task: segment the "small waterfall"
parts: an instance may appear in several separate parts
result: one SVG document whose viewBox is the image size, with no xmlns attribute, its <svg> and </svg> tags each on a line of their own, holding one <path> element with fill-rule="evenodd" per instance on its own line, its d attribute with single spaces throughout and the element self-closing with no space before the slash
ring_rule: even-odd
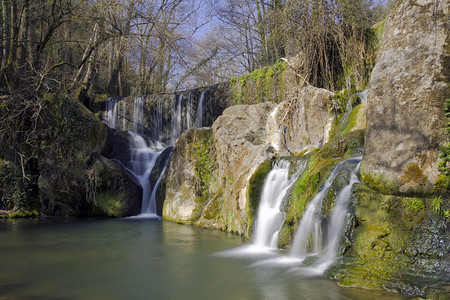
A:
<svg viewBox="0 0 450 300">
<path fill-rule="evenodd" d="M 365 90 L 357 93 L 357 94 L 361 101 L 361 103 L 367 102 L 367 97 L 370 90 L 368 89 Z"/>
<path fill-rule="evenodd" d="M 360 182 L 357 175 L 362 157 L 351 158 L 341 162 L 335 167 L 326 181 L 323 188 L 311 201 L 308 205 L 302 217 L 290 252 L 290 256 L 304 259 L 309 256 L 320 255 L 315 264 L 307 268 L 318 274 L 322 274 L 335 260 L 339 244 L 342 237 L 342 233 L 346 219 L 348 203 L 351 197 L 351 191 L 353 184 Z M 322 232 L 322 215 L 321 217 L 322 202 L 341 169 L 346 164 L 354 165 L 353 166 L 349 182 L 338 194 L 335 202 L 335 206 L 326 229 L 328 242 L 324 243 L 324 236 Z"/>
<path fill-rule="evenodd" d="M 181 103 L 182 105 L 183 96 L 184 95 L 180 94 L 177 101 L 174 101 L 174 104 L 172 112 L 172 130 L 171 141 L 171 145 L 174 145 L 176 140 L 179 136 L 181 134 L 182 126 L 182 108 Z"/>
<path fill-rule="evenodd" d="M 142 213 L 145 214 L 150 214 L 148 215 L 156 214 L 156 194 L 162 179 L 164 175 L 172 153 L 170 153 L 169 158 L 164 165 L 164 166 L 153 188 L 147 207 L 145 209 L 144 202 L 142 208 Z M 158 157 L 160 154 L 162 153 L 158 153 Z"/>
<path fill-rule="evenodd" d="M 331 216 L 328 228 L 328 243 L 323 252 L 320 259 L 316 262 L 316 268 L 318 272 L 322 273 L 336 260 L 337 252 L 342 236 L 348 212 L 348 205 L 351 198 L 352 188 L 353 184 L 360 183 L 357 173 L 360 167 L 361 162 L 361 158 L 357 158 L 352 161 L 358 164 L 356 166 L 352 171 L 349 183 L 339 192 L 336 198 L 335 206 Z"/>
<path fill-rule="evenodd" d="M 192 119 L 192 114 L 193 110 L 192 105 L 193 107 L 192 100 L 192 93 L 189 93 L 187 102 L 186 107 L 185 119 L 186 119 L 185 123 L 185 127 L 182 129 L 189 129 L 193 127 L 194 123 Z"/>
<path fill-rule="evenodd" d="M 118 102 L 119 98 L 113 98 L 107 102 L 106 107 L 106 117 L 103 121 L 111 128 L 116 128 L 116 122 L 118 118 Z"/>
<path fill-rule="evenodd" d="M 281 209 L 281 205 L 284 200 L 289 189 L 296 180 L 298 176 L 304 169 L 306 165 L 305 161 L 298 172 L 290 177 L 289 174 L 290 165 L 289 161 L 279 160 L 268 174 L 265 180 L 258 210 L 256 221 L 256 226 L 255 237 L 253 245 L 260 248 L 270 248 L 277 249 L 278 234 L 285 218 L 285 214 Z"/>
<path fill-rule="evenodd" d="M 156 142 L 151 145 L 148 145 L 144 138 L 138 134 L 134 133 L 130 133 L 134 143 L 133 147 L 131 148 L 132 156 L 131 160 L 127 165 L 130 170 L 138 180 L 143 190 L 141 214 L 148 214 L 156 217 L 156 199 L 152 204 L 151 194 L 152 196 L 152 191 L 150 183 L 150 175 L 153 168 L 158 157 L 164 148 L 161 144 Z"/>
<path fill-rule="evenodd" d="M 143 112 L 143 104 L 142 97 L 136 97 L 134 100 L 134 104 L 133 123 L 133 132 L 140 134 L 144 133 L 143 132 L 143 125 L 144 121 Z"/>
<path fill-rule="evenodd" d="M 331 186 L 343 164 L 341 161 L 332 171 L 326 181 L 322 190 L 318 192 L 308 205 L 300 221 L 296 235 L 292 244 L 290 255 L 297 257 L 304 258 L 307 256 L 317 254 L 321 249 L 322 234 L 321 229 L 321 225 L 322 221 L 320 213 L 322 206 L 322 202 L 328 193 Z M 308 243 L 310 240 L 310 236 L 312 239 L 312 243 Z"/>
<path fill-rule="evenodd" d="M 195 123 L 195 127 L 197 128 L 201 128 L 203 125 L 203 110 L 205 95 L 206 90 L 203 90 L 200 96 L 199 102 L 196 115 Z"/>
<path fill-rule="evenodd" d="M 153 112 L 153 116 L 154 124 L 152 131 L 152 138 L 157 141 L 161 140 L 161 134 L 163 130 L 163 113 L 162 102 L 160 98 L 156 100 L 156 106 Z"/>
<path fill-rule="evenodd" d="M 170 114 L 171 119 L 166 125 L 164 121 L 164 116 L 168 114 L 164 112 L 164 98 L 158 98 L 155 102 L 151 114 L 151 120 L 150 122 L 144 114 L 144 97 L 136 97 L 133 101 L 133 129 L 130 133 L 130 147 L 131 157 L 128 162 L 123 162 L 126 168 L 136 177 L 143 189 L 142 201 L 142 205 L 140 217 L 157 217 L 156 212 L 156 195 L 166 169 L 168 163 L 168 159 L 164 161 L 162 165 L 158 162 L 159 167 L 161 171 L 158 175 L 156 182 L 151 182 L 150 176 L 159 156 L 169 146 L 174 144 L 176 140 L 184 130 L 195 127 L 197 118 L 193 120 L 194 104 L 193 94 L 190 92 L 187 98 L 183 97 L 183 93 L 180 94 L 174 98 Z M 119 98 L 114 98 L 107 102 L 105 121 L 111 128 L 115 128 L 118 122 L 120 116 L 123 123 L 122 125 L 125 129 L 126 121 L 125 115 L 126 109 L 125 102 L 118 102 Z M 151 139 L 143 138 L 145 124 L 153 124 L 151 129 L 145 129 L 145 132 L 151 131 Z M 162 143 L 167 141 L 168 145 Z M 197 116 L 203 117 L 197 113 Z"/>
</svg>

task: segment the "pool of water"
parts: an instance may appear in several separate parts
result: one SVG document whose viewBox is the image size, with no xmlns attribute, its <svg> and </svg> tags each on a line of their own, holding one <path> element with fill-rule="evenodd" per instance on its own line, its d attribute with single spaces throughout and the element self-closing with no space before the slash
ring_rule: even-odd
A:
<svg viewBox="0 0 450 300">
<path fill-rule="evenodd" d="M 223 255 L 227 250 L 244 245 L 248 242 L 236 235 L 158 220 L 142 219 L 69 220 L 0 220 L 0 299 L 313 299 L 406 299 L 399 295 L 338 287 L 334 282 L 321 277 L 305 277 L 281 267 L 258 263 L 259 257 Z"/>
</svg>

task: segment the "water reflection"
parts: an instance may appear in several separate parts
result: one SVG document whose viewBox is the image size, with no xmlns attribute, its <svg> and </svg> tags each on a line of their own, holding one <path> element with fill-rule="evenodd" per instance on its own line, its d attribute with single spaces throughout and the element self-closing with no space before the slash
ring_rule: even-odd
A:
<svg viewBox="0 0 450 300">
<path fill-rule="evenodd" d="M 250 255 L 246 257 L 220 256 L 214 254 L 240 246 L 245 242 L 241 237 L 216 231 L 199 229 L 195 227 L 176 224 L 159 220 L 131 219 L 101 220 L 65 220 L 9 220 L 0 222 L 0 298 L 23 299 L 371 299 L 385 299 L 385 295 L 356 290 L 338 288 L 334 282 L 318 278 L 303 279 L 295 274 L 286 272 L 286 268 L 275 268 L 270 265 L 258 264 L 262 259 Z M 274 256 L 270 254 L 263 259 Z"/>
</svg>

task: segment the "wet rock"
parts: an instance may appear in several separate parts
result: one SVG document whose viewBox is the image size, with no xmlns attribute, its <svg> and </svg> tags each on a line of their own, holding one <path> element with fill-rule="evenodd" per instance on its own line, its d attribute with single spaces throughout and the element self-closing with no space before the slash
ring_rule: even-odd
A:
<svg viewBox="0 0 450 300">
<path fill-rule="evenodd" d="M 115 217 L 125 217 L 139 214 L 141 212 L 142 198 L 142 189 L 139 183 L 134 176 L 126 171 L 114 162 L 100 155 L 94 155 L 91 169 L 87 170 L 87 178 L 90 184 L 88 190 L 88 200 L 91 204 L 91 208 L 89 214 L 96 215 L 103 215 Z"/>
</svg>

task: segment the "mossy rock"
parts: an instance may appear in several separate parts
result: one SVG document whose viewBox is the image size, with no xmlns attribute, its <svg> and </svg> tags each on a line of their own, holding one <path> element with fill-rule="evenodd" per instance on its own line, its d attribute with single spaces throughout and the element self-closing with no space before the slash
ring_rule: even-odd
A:
<svg viewBox="0 0 450 300">
<path fill-rule="evenodd" d="M 281 249 L 289 246 L 297 229 L 299 221 L 305 210 L 307 205 L 318 192 L 325 182 L 333 169 L 339 162 L 346 158 L 354 157 L 362 154 L 364 142 L 364 130 L 359 130 L 342 135 L 331 140 L 319 150 L 309 155 L 309 159 L 306 168 L 294 184 L 291 192 L 283 208 L 287 214 L 279 235 L 278 245 Z M 331 189 L 330 194 L 326 199 L 323 213 L 327 216 L 332 211 L 337 191 L 341 188 L 345 180 L 337 181 L 334 189 Z"/>
<path fill-rule="evenodd" d="M 112 161 L 100 155 L 95 155 L 93 158 L 92 167 L 87 172 L 87 179 L 90 183 L 87 195 L 92 208 L 88 215 L 102 216 L 101 215 L 113 217 L 125 217 L 139 214 L 141 212 L 142 198 L 142 190 L 139 184 L 134 177 Z"/>
<path fill-rule="evenodd" d="M 427 199 L 382 195 L 360 184 L 354 194 L 353 205 L 353 210 L 357 221 L 352 229 L 348 229 L 352 234 L 353 238 L 351 246 L 347 250 L 344 256 L 328 273 L 331 277 L 337 279 L 340 285 L 392 290 L 403 293 L 424 296 L 426 288 L 431 285 L 439 285 L 447 280 L 450 269 L 449 255 L 450 251 L 450 243 L 449 227 L 445 217 L 434 212 L 431 204 L 433 199 Z"/>
<path fill-rule="evenodd" d="M 257 212 L 265 179 L 267 175 L 272 169 L 272 164 L 273 160 L 269 159 L 264 162 L 260 164 L 256 170 L 252 175 L 249 180 L 248 187 L 248 194 L 250 214 L 253 220 L 256 216 Z"/>
</svg>

